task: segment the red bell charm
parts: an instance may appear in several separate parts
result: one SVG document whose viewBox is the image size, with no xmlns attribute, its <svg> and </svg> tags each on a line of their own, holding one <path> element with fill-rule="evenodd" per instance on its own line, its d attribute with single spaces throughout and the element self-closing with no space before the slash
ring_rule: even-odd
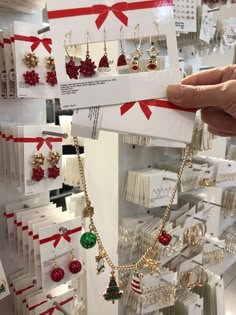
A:
<svg viewBox="0 0 236 315">
<path fill-rule="evenodd" d="M 169 245 L 170 241 L 171 243 L 172 236 L 169 234 L 164 230 L 163 230 L 158 239 L 161 244 L 165 246 Z"/>
</svg>

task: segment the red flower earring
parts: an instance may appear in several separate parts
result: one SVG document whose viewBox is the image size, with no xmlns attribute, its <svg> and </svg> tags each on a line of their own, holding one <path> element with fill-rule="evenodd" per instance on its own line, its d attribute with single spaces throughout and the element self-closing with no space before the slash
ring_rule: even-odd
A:
<svg viewBox="0 0 236 315">
<path fill-rule="evenodd" d="M 40 166 L 44 165 L 44 162 L 45 158 L 42 153 L 38 153 L 38 154 L 33 155 L 33 159 L 32 163 L 34 166 L 32 170 L 32 174 L 31 179 L 35 181 L 41 181 L 44 177 L 44 171 L 42 167 Z"/>
<path fill-rule="evenodd" d="M 82 76 L 87 77 L 91 77 L 96 74 L 95 70 L 97 67 L 90 57 L 89 46 L 89 32 L 87 32 L 87 49 L 86 56 L 85 60 L 80 62 L 79 71 Z"/>
<path fill-rule="evenodd" d="M 46 82 L 49 84 L 53 87 L 58 84 L 57 79 L 57 77 L 55 69 L 55 65 L 54 58 L 53 58 L 50 56 L 46 58 L 46 69 L 50 70 L 48 72 L 47 70 L 46 78 Z"/>
<path fill-rule="evenodd" d="M 57 152 L 52 152 L 52 150 L 49 154 L 49 158 L 48 156 L 47 160 L 51 165 L 52 166 L 48 168 L 48 178 L 56 179 L 59 175 L 60 177 L 60 168 L 59 168 L 56 166 L 59 162 L 61 157 L 59 153 Z"/>
<path fill-rule="evenodd" d="M 31 71 L 26 71 L 23 75 L 25 84 L 27 84 L 31 86 L 35 86 L 38 82 L 39 83 L 40 78 L 38 73 L 33 70 Z M 36 68 L 39 62 L 39 58 L 33 53 L 27 53 L 22 60 L 26 67 L 30 69 L 32 68 Z"/>
</svg>

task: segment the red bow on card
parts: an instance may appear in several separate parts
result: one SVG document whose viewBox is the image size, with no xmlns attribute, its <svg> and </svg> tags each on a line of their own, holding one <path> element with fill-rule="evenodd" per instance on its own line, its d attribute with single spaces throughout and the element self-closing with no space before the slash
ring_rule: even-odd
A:
<svg viewBox="0 0 236 315">
<path fill-rule="evenodd" d="M 69 229 L 68 231 L 61 233 L 57 234 L 54 236 L 55 240 L 53 244 L 54 248 L 57 247 L 57 246 L 59 243 L 61 239 L 62 238 L 63 238 L 68 242 L 70 243 L 71 239 L 71 237 L 69 236 L 71 232 Z"/>
<path fill-rule="evenodd" d="M 41 43 L 42 43 L 46 50 L 50 53 L 51 53 L 52 49 L 50 45 L 52 44 L 52 42 L 50 38 L 45 38 L 41 39 L 37 37 L 33 36 L 30 36 L 30 40 L 33 44 L 31 45 L 31 49 L 33 53 L 38 47 Z"/>
<path fill-rule="evenodd" d="M 53 147 L 52 142 L 54 142 L 55 138 L 50 137 L 44 138 L 40 137 L 36 137 L 35 140 L 35 142 L 38 142 L 37 149 L 38 150 L 40 150 L 44 143 L 46 143 L 46 144 L 51 151 Z"/>
<path fill-rule="evenodd" d="M 137 101 L 137 102 L 141 108 L 142 111 L 148 120 L 149 120 L 152 114 L 152 112 L 149 106 L 171 109 L 189 112 L 196 112 L 196 109 L 181 108 L 167 101 L 152 99 L 153 100 L 149 100 Z M 127 112 L 134 106 L 136 102 L 134 101 L 135 102 L 131 102 L 123 104 L 120 108 L 121 116 L 125 114 Z"/>
<path fill-rule="evenodd" d="M 56 309 L 56 307 L 53 307 L 49 309 L 42 313 L 39 314 L 41 315 L 52 315 Z"/>
<path fill-rule="evenodd" d="M 128 25 L 128 17 L 122 12 L 127 10 L 127 2 L 119 2 L 121 3 L 117 3 L 111 6 L 103 5 L 94 5 L 92 8 L 94 14 L 99 14 L 95 22 L 97 26 L 98 30 L 100 28 L 105 21 L 110 11 L 126 26 Z"/>
</svg>

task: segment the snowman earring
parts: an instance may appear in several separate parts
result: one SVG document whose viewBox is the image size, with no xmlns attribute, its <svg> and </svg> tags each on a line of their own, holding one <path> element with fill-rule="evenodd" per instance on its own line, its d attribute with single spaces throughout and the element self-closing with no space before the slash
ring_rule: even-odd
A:
<svg viewBox="0 0 236 315">
<path fill-rule="evenodd" d="M 147 71 L 155 71 L 159 69 L 159 63 L 160 65 L 159 57 L 160 51 L 155 47 L 154 42 L 150 36 L 150 43 L 151 47 L 146 51 L 149 57 L 147 60 L 147 62 L 146 67 Z M 158 37 L 159 33 L 158 23 L 155 22 L 155 26 L 157 27 L 157 35 Z"/>
<path fill-rule="evenodd" d="M 135 48 L 133 52 L 130 54 L 131 58 L 130 67 L 130 71 L 136 73 L 141 71 L 141 67 L 140 60 L 142 53 L 140 49 L 141 43 L 141 37 L 139 35 L 139 24 L 137 24 L 135 28 L 134 39 Z M 136 40 L 138 36 L 139 38 L 139 43 L 140 44 L 136 45 Z"/>
</svg>

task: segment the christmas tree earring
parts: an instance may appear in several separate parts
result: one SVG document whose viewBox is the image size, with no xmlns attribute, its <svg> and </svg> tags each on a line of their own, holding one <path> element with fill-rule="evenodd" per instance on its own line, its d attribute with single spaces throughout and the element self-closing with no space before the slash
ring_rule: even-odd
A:
<svg viewBox="0 0 236 315">
<path fill-rule="evenodd" d="M 31 179 L 35 181 L 41 181 L 44 177 L 44 173 L 45 173 L 42 167 L 40 167 L 44 165 L 44 162 L 45 158 L 42 153 L 38 153 L 38 154 L 33 155 L 33 158 L 32 162 L 33 166 Z"/>
<path fill-rule="evenodd" d="M 82 76 L 87 77 L 91 77 L 96 74 L 95 70 L 97 67 L 90 57 L 89 46 L 89 32 L 87 32 L 87 46 L 86 57 L 84 61 L 81 61 L 79 68 L 79 71 Z"/>
<path fill-rule="evenodd" d="M 27 84 L 31 86 L 35 86 L 38 82 L 39 83 L 40 78 L 38 73 L 34 70 L 30 71 L 26 71 L 23 75 L 25 84 Z M 26 67 L 30 69 L 32 68 L 36 68 L 39 62 L 39 58 L 33 53 L 27 53 L 22 60 Z"/>
<path fill-rule="evenodd" d="M 146 65 L 147 71 L 154 71 L 158 70 L 159 66 L 160 66 L 158 60 L 159 62 L 159 58 L 158 57 L 160 53 L 160 51 L 155 47 L 154 42 L 153 43 L 151 36 L 150 39 L 150 43 L 151 47 L 146 51 L 149 57 L 147 60 L 147 64 Z M 156 22 L 154 23 L 157 29 L 157 37 L 159 33 L 158 23 Z"/>
<path fill-rule="evenodd" d="M 82 264 L 77 260 L 73 252 L 73 248 L 71 248 L 71 259 L 72 259 L 69 265 L 69 269 L 72 274 L 76 274 L 80 272 L 82 268 Z"/>
<path fill-rule="evenodd" d="M 125 54 L 125 52 L 123 40 L 123 26 L 121 26 L 120 31 L 120 39 L 121 53 L 118 58 L 117 63 L 117 71 L 121 73 L 128 73 L 128 70 L 129 68 Z"/>
<path fill-rule="evenodd" d="M 56 179 L 59 175 L 60 177 L 60 168 L 57 167 L 57 165 L 59 162 L 61 157 L 59 153 L 57 152 L 50 151 L 49 156 L 47 159 L 47 160 L 50 164 L 52 166 L 48 168 L 48 178 Z"/>
<path fill-rule="evenodd" d="M 61 282 L 59 281 L 63 280 L 65 274 L 63 269 L 59 267 L 58 266 L 56 260 L 56 255 L 54 251 L 53 263 L 54 267 L 53 265 L 53 270 L 51 272 L 51 280 L 54 282 Z"/>
<path fill-rule="evenodd" d="M 104 28 L 104 54 L 102 58 L 100 59 L 98 69 L 99 72 L 110 72 L 111 70 L 110 66 L 109 65 L 110 63 L 108 59 L 106 43 L 106 31 Z"/>
<path fill-rule="evenodd" d="M 141 71 L 141 67 L 140 60 L 142 53 L 140 49 L 141 43 L 141 37 L 139 35 L 139 24 L 137 24 L 135 28 L 134 37 L 134 41 L 135 47 L 134 51 L 130 54 L 131 58 L 130 67 L 130 71 L 135 73 Z M 139 43 L 137 46 L 136 43 L 137 37 L 139 37 Z"/>
<path fill-rule="evenodd" d="M 50 57 L 46 57 L 45 62 L 46 60 L 46 69 L 48 70 L 46 74 L 46 82 L 53 87 L 53 86 L 57 85 L 57 78 L 55 68 L 55 62 L 53 57 L 49 56 Z"/>
</svg>

